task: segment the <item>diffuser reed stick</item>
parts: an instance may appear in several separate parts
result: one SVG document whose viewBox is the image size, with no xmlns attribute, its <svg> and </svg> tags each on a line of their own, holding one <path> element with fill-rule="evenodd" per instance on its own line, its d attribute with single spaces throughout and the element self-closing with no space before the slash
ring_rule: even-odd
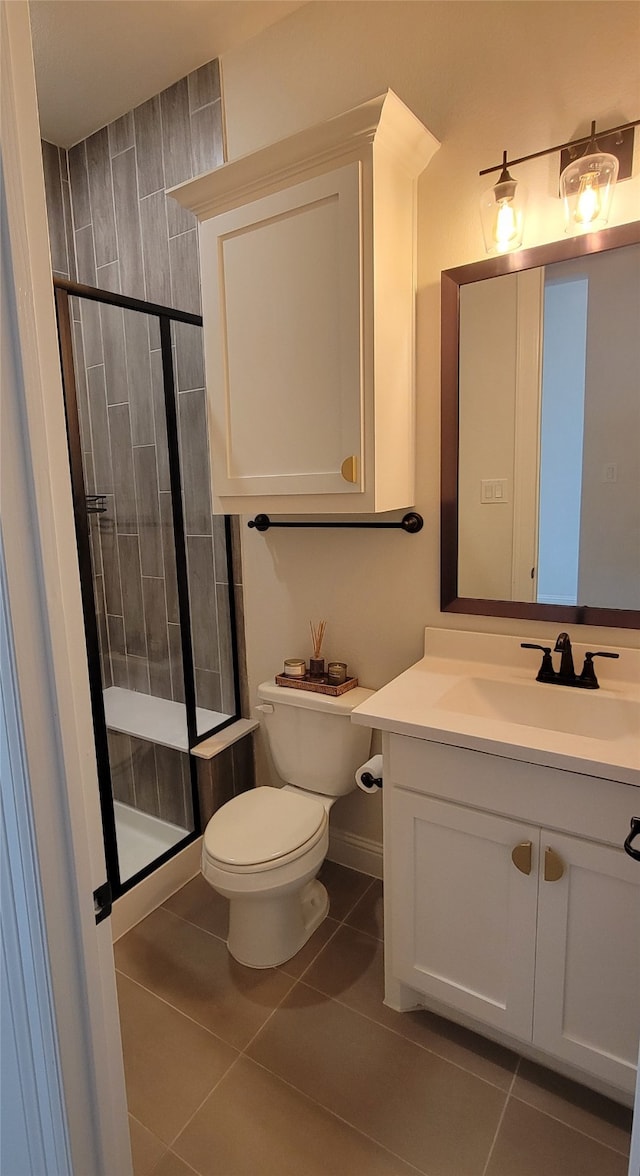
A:
<svg viewBox="0 0 640 1176">
<path fill-rule="evenodd" d="M 313 648 L 313 656 L 310 660 L 309 669 L 311 678 L 322 678 L 325 671 L 324 660 L 321 656 L 321 650 L 326 628 L 326 621 L 322 620 L 316 624 L 310 621 L 310 626 Z"/>
<path fill-rule="evenodd" d="M 315 659 L 319 659 L 321 655 L 321 650 L 326 628 L 326 621 L 322 620 L 316 625 L 312 622 L 310 622 L 310 626 L 313 648 L 313 655 Z"/>
</svg>

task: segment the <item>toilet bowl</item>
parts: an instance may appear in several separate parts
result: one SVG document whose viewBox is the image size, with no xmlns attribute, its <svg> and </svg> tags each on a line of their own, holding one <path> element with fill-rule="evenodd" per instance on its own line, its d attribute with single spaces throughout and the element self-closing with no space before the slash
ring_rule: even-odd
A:
<svg viewBox="0 0 640 1176">
<path fill-rule="evenodd" d="M 355 768 L 368 756 L 371 731 L 350 723 L 350 711 L 372 693 L 359 687 L 340 698 L 308 694 L 266 683 L 258 689 L 261 715 L 276 767 L 288 782 L 283 788 L 260 787 L 244 792 L 221 807 L 208 822 L 203 839 L 201 870 L 206 880 L 230 902 L 228 950 L 238 962 L 256 968 L 275 967 L 296 954 L 326 916 L 329 908 L 328 893 L 316 877 L 329 845 L 329 811 L 335 799 L 353 789 Z M 300 788 L 290 778 L 293 773 L 304 783 Z"/>
</svg>

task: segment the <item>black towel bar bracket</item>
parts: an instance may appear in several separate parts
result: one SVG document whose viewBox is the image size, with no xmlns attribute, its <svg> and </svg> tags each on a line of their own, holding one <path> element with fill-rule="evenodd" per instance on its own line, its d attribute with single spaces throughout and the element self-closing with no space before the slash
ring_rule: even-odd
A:
<svg viewBox="0 0 640 1176">
<path fill-rule="evenodd" d="M 348 528 L 371 529 L 390 529 L 403 530 L 410 534 L 415 534 L 422 530 L 424 523 L 422 516 L 415 512 L 408 512 L 401 520 L 389 522 L 377 521 L 372 522 L 334 521 L 275 521 L 265 514 L 259 514 L 247 524 L 249 528 L 255 529 L 260 532 L 264 532 L 272 528 Z"/>
</svg>

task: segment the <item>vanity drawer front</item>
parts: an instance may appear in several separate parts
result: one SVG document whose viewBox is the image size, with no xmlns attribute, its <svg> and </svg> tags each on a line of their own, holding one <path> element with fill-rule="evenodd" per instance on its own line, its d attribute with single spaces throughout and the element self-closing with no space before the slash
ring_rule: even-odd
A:
<svg viewBox="0 0 640 1176">
<path fill-rule="evenodd" d="M 392 734 L 385 737 L 385 787 L 396 786 L 563 831 L 620 847 L 628 833 L 632 816 L 640 815 L 640 791 L 629 785 L 430 741 Z"/>
</svg>

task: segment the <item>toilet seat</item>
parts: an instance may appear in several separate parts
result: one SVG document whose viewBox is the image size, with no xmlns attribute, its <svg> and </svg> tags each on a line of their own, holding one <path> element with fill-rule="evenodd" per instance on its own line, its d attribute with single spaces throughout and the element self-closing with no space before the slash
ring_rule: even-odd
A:
<svg viewBox="0 0 640 1176">
<path fill-rule="evenodd" d="M 322 839 L 327 828 L 328 816 L 324 806 L 318 801 L 291 791 L 269 787 L 260 787 L 241 794 L 225 804 L 210 820 L 204 833 L 203 852 L 212 864 L 232 873 L 249 873 L 274 869 L 304 855 Z"/>
</svg>

